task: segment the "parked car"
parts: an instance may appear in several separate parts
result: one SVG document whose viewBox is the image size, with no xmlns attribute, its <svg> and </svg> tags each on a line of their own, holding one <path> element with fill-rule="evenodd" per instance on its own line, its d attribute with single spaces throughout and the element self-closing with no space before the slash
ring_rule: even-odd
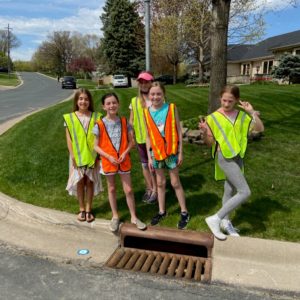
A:
<svg viewBox="0 0 300 300">
<path fill-rule="evenodd" d="M 61 81 L 61 83 L 62 89 L 67 88 L 77 89 L 76 88 L 76 78 L 72 76 L 64 76 Z"/>
<path fill-rule="evenodd" d="M 5 67 L 0 66 L 0 72 L 7 73 L 8 73 L 8 69 L 9 68 Z"/>
<path fill-rule="evenodd" d="M 125 75 L 119 74 L 118 75 L 114 75 L 113 78 L 113 87 L 117 88 L 118 87 L 128 87 L 128 79 Z"/>
<path fill-rule="evenodd" d="M 162 75 L 157 77 L 156 76 L 155 81 L 158 81 L 164 84 L 173 84 L 173 76 L 171 75 Z"/>
</svg>

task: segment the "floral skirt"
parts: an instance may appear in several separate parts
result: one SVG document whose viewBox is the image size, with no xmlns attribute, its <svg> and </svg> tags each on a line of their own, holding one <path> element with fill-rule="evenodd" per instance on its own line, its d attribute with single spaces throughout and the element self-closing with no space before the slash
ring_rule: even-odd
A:
<svg viewBox="0 0 300 300">
<path fill-rule="evenodd" d="M 103 191 L 102 181 L 101 180 L 101 176 L 99 172 L 99 163 L 96 163 L 94 168 L 82 167 L 74 168 L 71 158 L 69 161 L 69 177 L 66 189 L 68 191 L 69 195 L 76 196 L 77 196 L 77 183 L 86 175 L 94 184 L 94 196 L 98 195 L 99 193 Z"/>
</svg>

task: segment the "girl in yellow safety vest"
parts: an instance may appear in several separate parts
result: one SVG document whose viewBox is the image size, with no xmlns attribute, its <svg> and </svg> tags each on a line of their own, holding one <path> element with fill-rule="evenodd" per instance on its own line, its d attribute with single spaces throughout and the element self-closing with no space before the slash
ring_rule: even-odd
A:
<svg viewBox="0 0 300 300">
<path fill-rule="evenodd" d="M 152 104 L 151 107 L 144 109 L 144 115 L 147 131 L 147 148 L 149 163 L 149 169 L 155 171 L 158 191 L 158 196 L 159 212 L 152 218 L 151 225 L 156 225 L 167 215 L 165 205 L 165 192 L 166 180 L 164 172 L 166 168 L 169 172 L 171 184 L 176 194 L 181 210 L 180 219 L 177 225 L 178 229 L 184 229 L 187 225 L 190 218 L 186 206 L 184 191 L 180 181 L 178 168 L 182 163 L 183 159 L 182 146 L 182 137 L 179 118 L 177 110 L 173 103 L 165 103 L 165 90 L 163 85 L 158 82 L 154 82 L 151 87 L 149 93 L 149 98 Z"/>
<path fill-rule="evenodd" d="M 224 187 L 224 192 L 222 200 L 222 207 L 217 213 L 205 219 L 207 224 L 217 239 L 224 240 L 228 237 L 225 234 L 232 236 L 240 236 L 229 219 L 229 214 L 241 204 L 247 200 L 251 193 L 250 189 L 243 173 L 243 159 L 247 145 L 247 139 L 249 130 L 260 132 L 264 130 L 263 124 L 259 117 L 259 113 L 255 111 L 252 105 L 248 102 L 240 100 L 240 92 L 238 86 L 225 86 L 221 93 L 220 98 L 221 106 L 218 110 L 207 116 L 205 121 L 201 120 L 198 126 L 202 132 L 204 141 L 208 146 L 212 146 L 212 155 L 215 160 L 215 180 L 225 180 Z M 235 107 L 239 102 L 239 106 L 244 111 L 238 111 Z"/>
<path fill-rule="evenodd" d="M 129 153 L 134 144 L 132 127 L 127 122 L 126 117 L 118 117 L 119 99 L 115 93 L 104 94 L 102 101 L 103 108 L 106 112 L 106 116 L 97 122 L 93 130 L 96 137 L 94 147 L 95 151 L 100 154 L 101 160 L 101 173 L 106 176 L 108 191 L 108 196 L 112 214 L 112 218 L 110 224 L 110 231 L 115 232 L 119 230 L 120 220 L 117 208 L 116 189 L 116 182 L 115 180 L 116 174 L 119 174 L 122 184 L 131 217 L 131 223 L 136 224 L 137 228 L 141 230 L 145 229 L 146 225 L 137 218 L 135 208 L 135 201 L 132 187 L 130 171 L 131 169 L 131 162 Z"/>
<path fill-rule="evenodd" d="M 146 185 L 146 189 L 145 193 L 142 198 L 142 201 L 151 204 L 157 202 L 157 186 L 155 177 L 153 173 L 149 170 L 148 165 L 148 159 L 146 145 L 146 130 L 143 118 L 143 109 L 147 107 L 151 106 L 151 102 L 148 97 L 150 87 L 154 79 L 151 73 L 147 71 L 142 71 L 138 76 L 137 80 L 138 84 L 138 96 L 132 98 L 129 108 L 130 110 L 130 114 L 129 123 L 133 126 L 137 148 L 142 166 L 142 170 Z"/>
<path fill-rule="evenodd" d="M 94 111 L 93 99 L 89 91 L 81 88 L 76 92 L 74 97 L 73 112 L 69 114 L 65 114 L 64 117 L 66 129 L 66 136 L 67 144 L 70 156 L 69 171 L 69 176 L 68 183 L 66 188 L 70 195 L 76 195 L 79 202 L 79 213 L 77 217 L 78 221 L 83 221 L 92 222 L 95 218 L 91 212 L 93 197 L 99 193 L 102 189 L 101 179 L 99 173 L 99 164 L 96 160 L 96 152 L 93 150 L 94 138 L 92 131 L 94 124 L 101 116 L 101 114 Z"/>
</svg>

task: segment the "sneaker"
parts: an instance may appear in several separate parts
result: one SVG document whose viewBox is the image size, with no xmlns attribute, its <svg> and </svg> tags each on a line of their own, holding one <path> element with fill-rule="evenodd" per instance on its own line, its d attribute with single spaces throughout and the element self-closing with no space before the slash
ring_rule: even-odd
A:
<svg viewBox="0 0 300 300">
<path fill-rule="evenodd" d="M 157 225 L 162 219 L 166 217 L 167 213 L 166 212 L 162 213 L 159 212 L 158 214 L 153 217 L 151 221 L 151 225 Z"/>
<path fill-rule="evenodd" d="M 158 196 L 157 192 L 153 191 L 152 193 L 151 191 L 151 194 L 149 198 L 146 202 L 149 204 L 153 204 L 157 202 L 157 196 Z"/>
<path fill-rule="evenodd" d="M 227 236 L 223 234 L 220 230 L 220 225 L 221 219 L 216 215 L 212 215 L 214 216 L 207 217 L 205 220 L 208 226 L 216 238 L 220 240 L 226 240 Z"/>
<path fill-rule="evenodd" d="M 152 192 L 150 191 L 152 190 L 146 190 L 142 198 L 142 201 L 147 203 L 150 197 Z"/>
<path fill-rule="evenodd" d="M 188 212 L 181 212 L 180 217 L 181 217 L 177 225 L 177 228 L 180 229 L 184 229 L 187 225 L 190 219 L 190 214 L 189 216 Z"/>
<path fill-rule="evenodd" d="M 114 232 L 118 231 L 120 223 L 120 220 L 118 219 L 112 218 L 110 224 L 110 229 L 113 233 Z"/>
<path fill-rule="evenodd" d="M 230 236 L 232 236 L 239 237 L 240 235 L 238 233 L 236 228 L 234 228 L 230 220 L 224 219 L 221 222 L 220 227 L 222 231 Z"/>
<path fill-rule="evenodd" d="M 136 221 L 131 224 L 135 224 L 137 228 L 137 229 L 141 230 L 145 230 L 147 227 L 147 225 L 138 219 L 136 219 Z"/>
</svg>

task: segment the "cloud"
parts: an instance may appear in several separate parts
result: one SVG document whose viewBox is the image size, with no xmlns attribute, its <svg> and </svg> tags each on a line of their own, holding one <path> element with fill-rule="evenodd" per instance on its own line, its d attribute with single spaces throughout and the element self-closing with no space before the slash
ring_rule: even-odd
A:
<svg viewBox="0 0 300 300">
<path fill-rule="evenodd" d="M 255 2 L 262 10 L 267 11 L 281 11 L 279 10 L 290 8 L 297 4 L 299 4 L 299 0 L 288 1 L 276 0 L 256 0 Z"/>
</svg>

